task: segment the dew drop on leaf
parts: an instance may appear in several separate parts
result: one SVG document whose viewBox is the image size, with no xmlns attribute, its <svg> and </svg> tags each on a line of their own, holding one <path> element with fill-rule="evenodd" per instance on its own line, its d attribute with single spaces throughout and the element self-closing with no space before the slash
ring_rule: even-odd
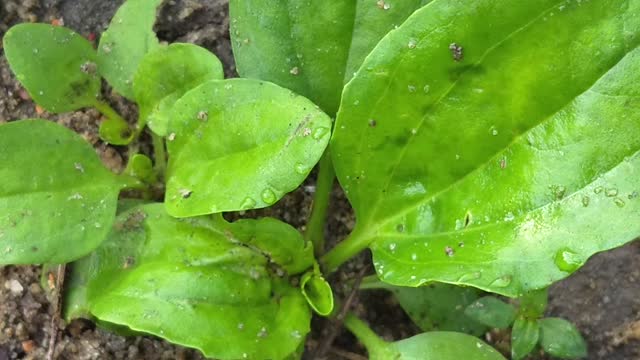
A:
<svg viewBox="0 0 640 360">
<path fill-rule="evenodd" d="M 495 287 L 499 287 L 503 288 L 508 286 L 511 284 L 512 280 L 512 276 L 508 275 L 506 275 L 501 277 L 500 277 L 493 281 L 490 285 L 490 286 Z"/>
<path fill-rule="evenodd" d="M 614 199 L 614 203 L 620 208 L 624 207 L 625 205 L 625 203 L 621 198 L 617 197 Z"/>
<path fill-rule="evenodd" d="M 241 207 L 241 209 L 245 210 L 254 208 L 256 206 L 256 202 L 253 198 L 249 197 L 246 197 L 243 201 L 240 207 Z"/>
<path fill-rule="evenodd" d="M 617 196 L 618 192 L 618 189 L 616 188 L 607 188 L 605 191 L 605 195 L 608 197 L 612 197 Z"/>
<path fill-rule="evenodd" d="M 555 264 L 559 270 L 570 273 L 578 269 L 583 263 L 583 262 L 577 253 L 569 249 L 559 249 L 555 256 L 554 261 Z"/>
<path fill-rule="evenodd" d="M 299 174 L 303 175 L 307 174 L 310 170 L 310 168 L 306 165 L 302 163 L 297 163 L 295 166 L 295 172 Z"/>
<path fill-rule="evenodd" d="M 481 273 L 479 272 L 474 272 L 470 273 L 464 274 L 458 279 L 458 282 L 466 282 L 479 279 L 480 277 L 481 279 Z"/>
<path fill-rule="evenodd" d="M 314 130 L 312 136 L 315 140 L 319 140 L 326 136 L 329 132 L 329 129 L 325 127 L 319 127 Z"/>
<path fill-rule="evenodd" d="M 590 202 L 590 198 L 587 196 L 583 196 L 582 199 L 582 203 L 584 207 L 587 207 L 588 206 Z"/>
<path fill-rule="evenodd" d="M 269 204 L 273 204 L 276 200 L 276 196 L 274 192 L 270 189 L 264 189 L 261 195 L 262 200 L 266 203 Z"/>
</svg>

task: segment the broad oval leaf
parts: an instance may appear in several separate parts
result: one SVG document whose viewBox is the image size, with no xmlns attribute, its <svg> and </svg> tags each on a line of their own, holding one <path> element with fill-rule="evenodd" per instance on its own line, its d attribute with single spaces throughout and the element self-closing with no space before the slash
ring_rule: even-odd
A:
<svg viewBox="0 0 640 360">
<path fill-rule="evenodd" d="M 308 272 L 302 277 L 300 285 L 302 294 L 315 312 L 322 316 L 327 316 L 331 314 L 334 308 L 334 299 L 332 290 L 330 284 L 319 274 L 315 272 Z"/>
<path fill-rule="evenodd" d="M 520 315 L 514 322 L 511 335 L 511 354 L 513 360 L 519 360 L 525 358 L 535 347 L 538 342 L 540 330 L 537 320 L 528 318 Z"/>
<path fill-rule="evenodd" d="M 471 304 L 464 310 L 465 314 L 476 321 L 491 327 L 503 329 L 509 327 L 513 322 L 516 316 L 516 312 L 513 306 L 502 301 L 492 296 L 486 296 L 477 300 Z"/>
<path fill-rule="evenodd" d="M 102 321 L 126 326 L 133 330 L 156 335 L 175 343 L 199 349 L 208 357 L 220 359 L 281 359 L 295 351 L 308 332 L 311 314 L 304 298 L 298 289 L 290 285 L 286 277 L 279 277 L 270 270 L 269 261 L 262 253 L 237 242 L 235 238 L 226 233 L 226 226 L 208 217 L 177 219 L 167 215 L 162 204 L 151 204 L 137 207 L 119 215 L 107 240 L 90 256 L 75 264 L 70 283 L 74 285 L 68 298 L 77 303 L 67 303 L 67 316 L 90 314 Z M 265 234 L 258 233 L 253 235 L 259 237 Z"/>
<path fill-rule="evenodd" d="M 230 0 L 230 8 L 232 45 L 240 76 L 267 80 L 288 88 L 312 100 L 333 117 L 337 110 L 343 86 L 350 78 L 376 43 L 389 31 L 400 24 L 414 11 L 430 1 L 428 0 L 378 1 L 367 0 L 316 2 L 293 0 L 272 2 L 237 0 Z"/>
<path fill-rule="evenodd" d="M 131 100 L 136 100 L 133 88 L 133 79 L 139 65 L 145 54 L 159 47 L 159 42 L 153 29 L 156 17 L 157 8 L 164 0 L 127 0 L 117 11 L 110 23 L 109 27 L 101 36 L 98 48 L 98 68 L 100 73 L 118 93 Z"/>
<path fill-rule="evenodd" d="M 355 210 L 358 224 L 348 248 L 371 247 L 381 280 L 397 285 L 418 286 L 425 280 L 469 285 L 512 297 L 545 286 L 572 273 L 594 253 L 618 246 L 640 235 L 638 187 L 637 178 L 640 174 L 640 48 L 640 1 L 537 1 L 515 6 L 507 0 L 453 1 L 437 0 L 417 12 L 379 43 L 344 92 L 331 149 L 338 178 Z M 331 268 L 341 262 L 335 258 L 327 259 Z"/>
<path fill-rule="evenodd" d="M 587 356 L 587 347 L 586 343 L 575 326 L 566 320 L 559 318 L 546 318 L 538 321 L 540 328 L 540 337 L 539 341 L 542 348 L 549 354 L 556 357 L 567 359 L 572 359 L 583 358 Z"/>
<path fill-rule="evenodd" d="M 401 306 L 413 321 L 422 331 L 451 331 L 467 333 L 477 336 L 482 335 L 487 330 L 486 326 L 476 321 L 465 314 L 465 308 L 479 298 L 481 291 L 470 287 L 462 287 L 440 283 L 436 283 L 415 288 L 411 287 L 390 287 Z"/>
<path fill-rule="evenodd" d="M 30 264 L 51 263 L 60 264 L 77 259 L 89 253 L 103 241 L 107 234 L 115 216 L 120 185 L 115 176 L 104 167 L 92 147 L 79 135 L 53 122 L 42 120 L 22 120 L 0 125 L 0 177 L 2 184 L 0 191 L 0 264 Z"/>
<path fill-rule="evenodd" d="M 140 64 L 135 75 L 133 85 L 134 94 L 140 110 L 140 120 L 147 123 L 150 128 L 157 134 L 162 136 L 166 135 L 166 130 L 169 120 L 172 107 L 178 99 L 188 91 L 209 80 L 220 80 L 224 78 L 222 65 L 218 58 L 208 50 L 193 44 L 175 43 L 166 47 L 162 47 L 145 55 Z"/>
<path fill-rule="evenodd" d="M 497 351 L 476 337 L 465 334 L 453 332 L 427 332 L 402 340 L 392 343 L 388 345 L 390 352 L 384 352 L 379 355 L 375 353 L 371 353 L 371 360 L 386 360 L 390 359 L 407 360 L 457 360 L 461 359 L 476 360 L 504 360 L 504 357 Z M 391 353 L 396 357 L 388 357 Z"/>
<path fill-rule="evenodd" d="M 102 140 L 108 143 L 116 145 L 127 145 L 132 142 L 136 134 L 130 129 L 129 125 L 120 118 L 107 118 L 100 122 L 99 131 L 99 135 Z"/>
<path fill-rule="evenodd" d="M 94 105 L 100 90 L 100 78 L 96 74 L 96 52 L 89 41 L 68 28 L 43 24 L 25 24 L 14 25 L 6 34 L 3 39 L 5 54 L 13 72 L 37 104 L 51 112 L 57 113 L 75 110 Z"/>
<path fill-rule="evenodd" d="M 331 125 L 331 120 L 310 101 L 274 84 L 246 79 L 234 79 L 222 81 L 210 81 L 190 91 L 175 104 L 170 124 L 167 144 L 169 155 L 167 190 L 165 199 L 168 211 L 172 216 L 181 217 L 265 207 L 272 205 L 286 193 L 295 189 L 306 177 L 319 159 L 328 143 Z"/>
</svg>

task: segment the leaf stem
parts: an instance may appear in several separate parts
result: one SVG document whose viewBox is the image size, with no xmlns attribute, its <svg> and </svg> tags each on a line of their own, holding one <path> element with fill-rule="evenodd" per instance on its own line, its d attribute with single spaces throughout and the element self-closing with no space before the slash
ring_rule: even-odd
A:
<svg viewBox="0 0 640 360">
<path fill-rule="evenodd" d="M 325 227 L 328 207 L 335 177 L 331 156 L 328 149 L 321 158 L 319 165 L 319 169 L 316 186 L 316 190 L 313 201 L 312 210 L 307 226 L 305 234 L 305 239 L 312 242 L 317 257 L 321 256 L 325 250 L 325 235 L 324 231 Z"/>
<path fill-rule="evenodd" d="M 376 274 L 375 274 L 364 277 L 362 280 L 359 287 L 359 290 L 385 290 L 392 291 L 395 287 L 391 285 L 380 280 Z"/>
<path fill-rule="evenodd" d="M 98 111 L 108 118 L 121 123 L 127 126 L 129 126 L 126 120 L 119 115 L 109 104 L 103 101 L 96 99 L 93 105 Z"/>
<path fill-rule="evenodd" d="M 344 320 L 344 326 L 357 337 L 359 341 L 363 343 L 371 358 L 373 354 L 378 354 L 385 353 L 388 344 L 372 331 L 368 325 L 351 313 L 349 313 Z"/>
<path fill-rule="evenodd" d="M 149 186 L 137 178 L 134 177 L 124 173 L 122 174 L 116 176 L 118 176 L 118 180 L 121 181 L 121 185 L 123 190 L 147 190 Z"/>
<path fill-rule="evenodd" d="M 365 235 L 368 235 L 362 231 L 357 226 L 347 237 L 328 252 L 320 258 L 320 262 L 326 274 L 327 275 L 335 271 L 345 262 L 366 248 L 369 244 L 369 238 Z"/>
<path fill-rule="evenodd" d="M 166 168 L 166 158 L 165 143 L 163 137 L 151 132 L 152 141 L 154 153 L 154 169 L 156 173 L 159 180 L 163 182 Z"/>
</svg>

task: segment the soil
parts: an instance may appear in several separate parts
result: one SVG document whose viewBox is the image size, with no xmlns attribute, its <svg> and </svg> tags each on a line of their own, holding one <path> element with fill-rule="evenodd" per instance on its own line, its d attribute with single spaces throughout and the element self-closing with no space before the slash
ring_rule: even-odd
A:
<svg viewBox="0 0 640 360">
<path fill-rule="evenodd" d="M 575 323 L 588 342 L 590 359 L 640 359 L 640 242 L 636 241 L 623 247 L 596 255 L 581 269 L 569 278 L 551 287 L 548 316 L 564 317 Z M 39 282 L 41 269 L 34 266 L 8 266 L 0 269 L 0 359 L 43 359 L 46 353 L 52 309 Z M 228 32 L 228 6 L 226 0 L 170 0 L 162 6 L 156 29 L 161 40 L 169 42 L 179 41 L 196 43 L 213 51 L 225 65 L 225 72 L 228 77 L 236 76 Z M 97 328 L 89 321 L 77 320 L 63 327 L 56 349 L 56 359 L 203 359 L 199 352 L 173 345 L 151 336 L 125 338 Z M 106 165 L 114 171 L 121 171 L 128 157 L 127 148 L 107 145 L 99 139 L 97 133 L 100 115 L 95 109 L 56 115 L 38 109 L 10 72 L 0 44 L 0 123 L 22 118 L 39 117 L 58 122 L 78 132 L 92 144 Z M 85 36 L 102 33 L 122 0 L 101 1 L 89 0 L 0 0 L 0 37 L 13 24 L 26 21 L 61 22 Z M 376 332 L 388 340 L 405 338 L 417 333 L 418 329 L 404 313 L 390 294 L 381 290 L 360 292 L 352 303 L 355 312 L 368 321 Z M 315 358 L 311 354 L 331 336 L 336 336 L 326 355 L 326 359 L 366 359 L 364 350 L 350 333 L 336 327 L 327 319 L 315 318 L 312 323 L 313 331 L 307 343 L 306 358 Z M 310 211 L 315 179 L 313 174 L 298 190 L 288 195 L 275 206 L 267 210 L 249 212 L 242 216 L 275 216 L 303 230 Z M 345 237 L 354 226 L 353 213 L 341 190 L 336 185 L 331 201 L 327 231 L 330 246 Z M 370 255 L 366 252 L 343 267 L 332 279 L 338 297 L 345 299 L 352 289 L 341 285 L 347 280 L 354 279 L 363 267 L 370 267 Z M 106 98 L 126 118 L 133 122 L 136 114 L 135 107 L 118 96 L 106 92 Z M 490 332 L 485 338 L 499 348 L 508 349 L 504 333 Z M 142 152 L 149 152 L 148 140 L 144 137 L 140 147 Z M 536 354 L 531 359 L 545 359 L 544 355 Z"/>
</svg>

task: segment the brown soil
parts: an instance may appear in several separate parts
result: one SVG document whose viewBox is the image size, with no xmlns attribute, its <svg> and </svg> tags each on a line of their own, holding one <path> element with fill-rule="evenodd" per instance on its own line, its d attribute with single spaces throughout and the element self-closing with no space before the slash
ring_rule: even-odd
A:
<svg viewBox="0 0 640 360">
<path fill-rule="evenodd" d="M 564 317 L 575 323 L 589 343 L 589 359 L 640 359 L 640 242 L 636 241 L 624 247 L 594 256 L 584 267 L 571 277 L 551 287 L 548 315 Z M 0 359 L 43 359 L 46 353 L 52 309 L 39 282 L 40 268 L 32 266 L 8 266 L 0 269 Z M 157 26 L 160 40 L 191 42 L 204 46 L 217 54 L 224 63 L 227 76 L 236 76 L 228 32 L 228 8 L 226 0 L 169 0 L 162 8 Z M 151 336 L 124 338 L 99 329 L 88 321 L 78 320 L 64 327 L 58 342 L 56 354 L 59 359 L 203 359 L 197 351 L 174 346 Z M 34 104 L 12 75 L 0 47 L 0 123 L 20 118 L 39 117 L 56 121 L 80 133 L 92 144 L 107 166 L 115 171 L 121 171 L 128 157 L 127 148 L 106 145 L 96 136 L 100 114 L 92 109 L 59 115 L 37 112 Z M 1 0 L 0 5 L 0 37 L 12 24 L 28 21 L 50 22 L 55 19 L 62 19 L 66 25 L 86 36 L 102 32 L 122 0 L 101 1 L 89 0 Z M 419 331 L 388 293 L 377 290 L 360 292 L 353 304 L 355 311 L 369 322 L 375 331 L 386 339 L 402 339 Z M 337 332 L 337 336 L 326 357 L 330 359 L 366 359 L 364 350 L 350 333 L 333 327 L 326 319 L 314 318 L 313 331 L 307 343 L 307 357 L 331 335 Z M 308 216 L 314 189 L 314 180 L 312 175 L 300 189 L 288 195 L 273 208 L 249 213 L 244 216 L 275 216 L 303 230 Z M 354 224 L 353 213 L 342 192 L 336 187 L 333 194 L 327 230 L 330 245 L 345 237 Z M 353 279 L 363 266 L 370 266 L 370 255 L 366 253 L 344 266 L 332 279 L 338 297 L 345 298 L 351 290 L 342 285 L 347 279 Z M 107 95 L 108 99 L 129 121 L 135 120 L 136 108 L 116 95 Z M 509 346 L 501 342 L 499 333 L 491 333 L 486 337 L 498 347 Z M 148 154 L 149 144 L 143 140 L 139 148 Z"/>
</svg>

